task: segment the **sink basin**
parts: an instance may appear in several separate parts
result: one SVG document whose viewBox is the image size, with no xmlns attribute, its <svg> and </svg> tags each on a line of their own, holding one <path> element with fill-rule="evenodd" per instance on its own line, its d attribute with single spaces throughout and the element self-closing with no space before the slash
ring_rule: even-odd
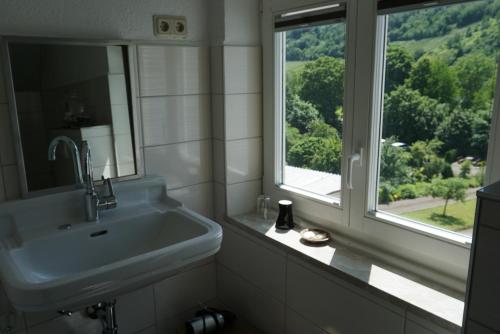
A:
<svg viewBox="0 0 500 334">
<path fill-rule="evenodd" d="M 115 297 L 119 294 L 147 285 L 171 275 L 186 265 L 212 255 L 218 251 L 222 238 L 222 230 L 218 224 L 185 208 L 179 203 L 166 196 L 162 177 L 116 183 L 115 190 L 119 204 L 117 208 L 103 213 L 100 223 L 82 221 L 83 213 L 82 192 L 78 191 L 7 203 L 0 205 L 0 272 L 5 290 L 14 307 L 22 311 L 42 311 L 77 308 Z"/>
</svg>

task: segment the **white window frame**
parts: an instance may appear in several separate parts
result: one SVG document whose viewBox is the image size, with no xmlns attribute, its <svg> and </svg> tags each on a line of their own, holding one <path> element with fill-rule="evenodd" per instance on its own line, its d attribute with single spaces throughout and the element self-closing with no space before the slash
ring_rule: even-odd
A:
<svg viewBox="0 0 500 334">
<path fill-rule="evenodd" d="M 355 46 L 354 42 L 355 26 L 348 23 L 356 21 L 349 17 L 356 13 L 352 4 L 345 1 L 329 1 L 313 6 L 318 7 L 323 5 L 340 4 L 345 4 L 347 9 L 346 20 L 346 30 L 344 96 L 343 111 L 344 109 L 343 127 L 341 174 L 341 184 L 340 199 L 316 194 L 291 186 L 282 183 L 283 177 L 282 173 L 284 160 L 284 114 L 282 101 L 284 101 L 285 83 L 283 70 L 284 42 L 282 38 L 284 32 L 274 32 L 274 17 L 290 10 L 279 11 L 270 13 L 272 43 L 273 47 L 272 52 L 272 71 L 267 71 L 265 66 L 270 64 L 264 60 L 264 87 L 267 83 L 272 82 L 272 94 L 264 94 L 264 104 L 266 104 L 266 97 L 272 99 L 273 106 L 272 135 L 273 139 L 272 150 L 272 166 L 269 159 L 264 158 L 264 191 L 273 198 L 284 198 L 292 200 L 296 211 L 301 213 L 304 218 L 312 220 L 324 226 L 329 226 L 332 220 L 344 225 L 348 225 L 349 215 L 349 210 L 345 210 L 349 205 L 350 193 L 346 186 L 345 171 L 347 171 L 347 157 L 346 153 L 351 151 L 352 124 L 354 88 L 353 76 L 354 72 L 354 63 L 348 59 L 354 59 Z M 300 10 L 312 7 L 296 7 L 292 10 Z M 264 46 L 264 59 L 266 58 L 266 50 Z M 265 74 L 274 73 L 273 77 Z M 268 155 L 265 148 L 264 156 Z M 274 93 L 279 98 L 274 99 Z M 270 91 L 265 87 L 263 91 Z M 283 78 L 277 81 L 276 78 Z M 268 119 L 263 120 L 267 123 Z"/>
<path fill-rule="evenodd" d="M 377 0 L 348 0 L 347 5 L 346 28 L 346 69 L 345 82 L 341 206 L 322 196 L 312 196 L 306 192 L 278 184 L 281 179 L 283 137 L 281 105 L 281 83 L 276 79 L 282 77 L 281 61 L 276 56 L 282 46 L 274 31 L 274 16 L 284 12 L 303 9 L 284 4 L 264 6 L 262 19 L 264 107 L 264 171 L 263 190 L 276 201 L 283 198 L 294 200 L 294 209 L 298 215 L 355 241 L 354 245 L 364 249 L 390 263 L 421 275 L 458 291 L 465 291 L 471 238 L 462 235 L 385 213 L 374 211 L 377 193 L 379 132 L 381 99 L 380 77 L 383 73 L 383 65 L 385 42 L 385 26 L 383 18 L 378 17 Z M 500 75 L 498 75 L 488 149 L 486 181 L 500 180 L 500 134 L 500 102 Z M 348 156 L 363 150 L 362 166 L 352 170 L 353 190 L 347 190 L 345 174 Z M 312 3 L 308 6 L 318 6 L 335 2 L 315 3 L 309 0 L 302 1 Z"/>
</svg>

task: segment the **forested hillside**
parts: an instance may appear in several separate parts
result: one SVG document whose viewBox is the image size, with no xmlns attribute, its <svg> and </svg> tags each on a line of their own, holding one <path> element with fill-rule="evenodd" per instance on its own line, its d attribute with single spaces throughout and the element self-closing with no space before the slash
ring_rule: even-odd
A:
<svg viewBox="0 0 500 334">
<path fill-rule="evenodd" d="M 472 157 L 476 166 L 483 166 L 486 156 L 500 47 L 500 0 L 484 0 L 457 5 L 436 7 L 422 10 L 390 14 L 388 21 L 388 40 L 386 59 L 383 122 L 380 177 L 381 190 L 388 189 L 387 196 L 378 198 L 385 201 L 404 197 L 399 190 L 402 186 L 406 191 L 417 184 L 423 184 L 416 193 L 415 189 L 409 192 L 411 197 L 429 194 L 426 185 L 439 180 L 458 177 L 451 167 L 466 156 Z M 286 157 L 288 165 L 340 174 L 343 120 L 345 23 L 327 25 L 294 30 L 286 33 L 287 82 L 286 87 Z M 460 176 L 471 186 L 481 185 L 482 173 L 474 175 L 475 179 L 467 181 L 468 173 Z M 396 142 L 403 142 L 407 148 L 391 145 Z M 395 188 L 397 196 L 392 193 Z"/>
<path fill-rule="evenodd" d="M 491 54 L 498 50 L 500 43 L 500 2 L 491 0 L 486 2 L 431 8 L 415 12 L 409 12 L 392 15 L 389 21 L 389 42 L 397 42 L 411 50 L 412 56 L 418 58 L 424 54 L 439 53 L 451 58 L 449 60 L 480 49 L 487 54 Z M 335 26 L 321 26 L 295 30 L 289 33 L 287 41 L 287 61 L 306 61 L 323 56 L 344 57 L 345 30 L 341 24 Z"/>
</svg>

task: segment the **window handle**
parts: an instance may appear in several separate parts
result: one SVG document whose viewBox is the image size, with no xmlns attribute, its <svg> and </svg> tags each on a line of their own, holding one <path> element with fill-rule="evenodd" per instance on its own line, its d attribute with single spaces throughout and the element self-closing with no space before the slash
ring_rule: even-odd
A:
<svg viewBox="0 0 500 334">
<path fill-rule="evenodd" d="M 363 149 L 361 148 L 359 152 L 360 153 L 355 153 L 348 157 L 348 163 L 347 184 L 347 188 L 349 189 L 353 189 L 352 177 L 353 173 L 353 169 L 355 162 L 356 164 L 357 162 L 360 167 L 362 163 L 362 159 Z"/>
</svg>

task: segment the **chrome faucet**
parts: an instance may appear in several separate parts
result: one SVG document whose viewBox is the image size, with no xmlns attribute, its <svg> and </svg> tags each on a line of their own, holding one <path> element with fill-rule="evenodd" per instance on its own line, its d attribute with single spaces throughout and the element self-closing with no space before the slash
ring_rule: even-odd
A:
<svg viewBox="0 0 500 334">
<path fill-rule="evenodd" d="M 86 191 L 84 197 L 84 205 L 86 220 L 89 221 L 99 221 L 99 211 L 105 209 L 111 209 L 117 207 L 117 201 L 113 189 L 112 183 L 110 178 L 105 179 L 102 175 L 103 186 L 107 188 L 107 195 L 103 195 L 97 192 L 94 183 L 90 149 L 86 141 L 82 141 L 82 150 L 83 162 L 86 186 Z"/>
<path fill-rule="evenodd" d="M 70 149 L 73 160 L 73 164 L 76 183 L 77 187 L 83 187 L 83 181 L 81 165 L 80 157 L 80 153 L 77 146 L 74 141 L 70 138 L 66 136 L 60 136 L 53 138 L 49 145 L 48 152 L 48 160 L 52 161 L 56 160 L 56 152 L 57 148 L 60 143 L 65 143 L 68 147 Z"/>
</svg>

